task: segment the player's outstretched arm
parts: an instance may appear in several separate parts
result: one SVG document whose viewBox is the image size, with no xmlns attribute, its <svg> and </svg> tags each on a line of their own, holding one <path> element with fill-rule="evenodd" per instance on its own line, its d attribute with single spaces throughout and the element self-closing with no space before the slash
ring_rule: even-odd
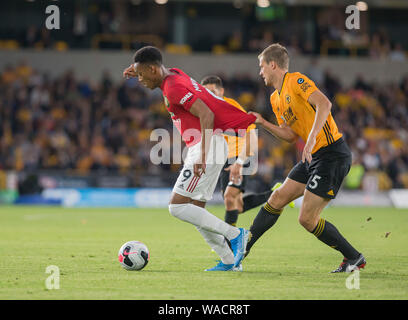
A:
<svg viewBox="0 0 408 320">
<path fill-rule="evenodd" d="M 259 124 L 268 131 L 272 134 L 281 139 L 285 141 L 290 143 L 294 143 L 298 139 L 298 135 L 288 126 L 285 124 L 283 124 L 279 126 L 273 124 L 264 119 L 259 113 L 253 112 L 249 112 L 257 117 L 256 123 Z"/>
</svg>

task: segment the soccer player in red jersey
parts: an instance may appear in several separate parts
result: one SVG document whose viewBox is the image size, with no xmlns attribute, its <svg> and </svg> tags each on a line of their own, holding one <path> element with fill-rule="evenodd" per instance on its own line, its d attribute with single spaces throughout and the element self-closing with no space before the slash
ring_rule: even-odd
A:
<svg viewBox="0 0 408 320">
<path fill-rule="evenodd" d="M 170 213 L 179 219 L 193 224 L 216 253 L 220 256 L 221 260 L 216 266 L 205 271 L 227 271 L 240 270 L 234 266 L 239 266 L 243 257 L 249 234 L 248 230 L 230 225 L 212 214 L 205 209 L 206 202 L 211 199 L 221 171 L 227 158 L 228 150 L 226 142 L 221 133 L 227 133 L 231 130 L 245 136 L 247 127 L 256 121 L 256 117 L 237 109 L 202 86 L 178 68 L 167 68 L 163 65 L 161 52 L 155 47 L 147 46 L 138 50 L 134 57 L 134 63 L 124 70 L 123 77 L 136 77 L 146 87 L 150 89 L 160 88 L 162 90 L 166 107 L 174 124 L 179 131 L 188 148 L 188 152 L 182 169 L 174 186 L 169 206 Z M 225 239 L 229 240 L 231 244 L 230 248 Z M 247 155 L 243 152 L 242 159 Z M 243 164 L 237 163 L 238 168 Z M 235 175 L 232 179 L 240 178 Z"/>
</svg>

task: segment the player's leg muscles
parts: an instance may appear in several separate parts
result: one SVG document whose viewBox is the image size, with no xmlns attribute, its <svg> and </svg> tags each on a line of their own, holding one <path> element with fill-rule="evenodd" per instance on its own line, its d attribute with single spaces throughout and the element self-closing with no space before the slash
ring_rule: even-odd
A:
<svg viewBox="0 0 408 320">
<path fill-rule="evenodd" d="M 303 195 L 306 185 L 290 178 L 286 178 L 284 182 L 278 189 L 274 190 L 267 201 L 272 208 L 278 209 L 282 209 L 288 204 Z"/>
<path fill-rule="evenodd" d="M 177 193 L 173 192 L 170 199 L 169 204 L 178 204 L 191 203 L 193 200 L 189 197 L 184 196 Z"/>
<path fill-rule="evenodd" d="M 244 198 L 243 196 L 243 192 L 241 191 L 238 196 L 236 200 L 237 205 L 239 213 L 243 213 L 244 212 L 243 207 L 244 203 L 243 198 Z"/>
<path fill-rule="evenodd" d="M 302 195 L 305 189 L 305 185 L 289 178 L 287 178 L 282 185 L 272 193 L 265 205 L 260 209 L 250 228 L 251 236 L 250 240 L 247 245 L 246 250 L 248 252 L 259 238 L 276 223 L 285 206 Z"/>
<path fill-rule="evenodd" d="M 193 204 L 202 208 L 205 208 L 206 204 L 207 203 L 203 201 L 193 200 L 192 199 L 192 204 Z"/>
<path fill-rule="evenodd" d="M 238 206 L 238 202 L 241 192 L 241 190 L 235 187 L 229 186 L 228 186 L 225 191 L 224 196 L 224 203 L 227 210 L 229 210 L 240 209 L 236 206 Z"/>
<path fill-rule="evenodd" d="M 232 186 L 228 186 L 225 191 L 224 194 L 224 201 L 226 212 L 224 221 L 228 223 L 235 226 L 237 222 L 238 218 L 238 215 L 240 211 L 239 205 L 239 201 L 241 193 L 241 190 L 237 188 Z"/>
<path fill-rule="evenodd" d="M 330 200 L 316 195 L 306 189 L 305 192 L 304 197 L 300 211 L 299 218 L 300 224 L 307 230 L 312 233 L 321 241 L 327 245 L 341 252 L 346 259 L 356 259 L 360 254 L 356 249 L 352 247 L 348 241 L 343 237 L 335 226 L 328 221 L 320 217 L 320 213 L 326 206 Z"/>
<path fill-rule="evenodd" d="M 299 219 L 298 217 L 299 222 L 307 231 L 312 232 L 316 226 L 320 218 L 320 214 L 323 209 L 328 205 L 329 200 L 316 195 L 307 190 L 305 190 L 303 199 L 299 214 Z"/>
</svg>

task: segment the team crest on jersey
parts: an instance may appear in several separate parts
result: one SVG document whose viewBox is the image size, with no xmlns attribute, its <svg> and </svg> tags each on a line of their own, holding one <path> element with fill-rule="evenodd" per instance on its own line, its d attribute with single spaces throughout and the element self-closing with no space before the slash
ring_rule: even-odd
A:
<svg viewBox="0 0 408 320">
<path fill-rule="evenodd" d="M 291 102 L 291 98 L 289 94 L 286 94 L 285 99 L 288 104 Z"/>
<path fill-rule="evenodd" d="M 304 79 L 303 78 L 299 78 L 297 81 L 298 84 L 302 84 L 304 81 Z"/>
</svg>

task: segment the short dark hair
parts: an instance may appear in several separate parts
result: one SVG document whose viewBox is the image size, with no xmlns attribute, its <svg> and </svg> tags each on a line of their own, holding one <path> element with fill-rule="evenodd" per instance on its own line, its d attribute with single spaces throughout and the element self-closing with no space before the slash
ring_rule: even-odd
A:
<svg viewBox="0 0 408 320">
<path fill-rule="evenodd" d="M 211 75 L 204 77 L 201 81 L 201 85 L 214 84 L 218 87 L 221 88 L 223 88 L 223 83 L 220 77 L 219 77 L 215 75 Z"/>
<path fill-rule="evenodd" d="M 159 49 L 155 47 L 151 46 L 146 46 L 142 48 L 138 50 L 137 50 L 134 56 L 134 62 L 137 63 L 147 63 L 161 65 L 162 63 L 162 55 Z"/>
</svg>

